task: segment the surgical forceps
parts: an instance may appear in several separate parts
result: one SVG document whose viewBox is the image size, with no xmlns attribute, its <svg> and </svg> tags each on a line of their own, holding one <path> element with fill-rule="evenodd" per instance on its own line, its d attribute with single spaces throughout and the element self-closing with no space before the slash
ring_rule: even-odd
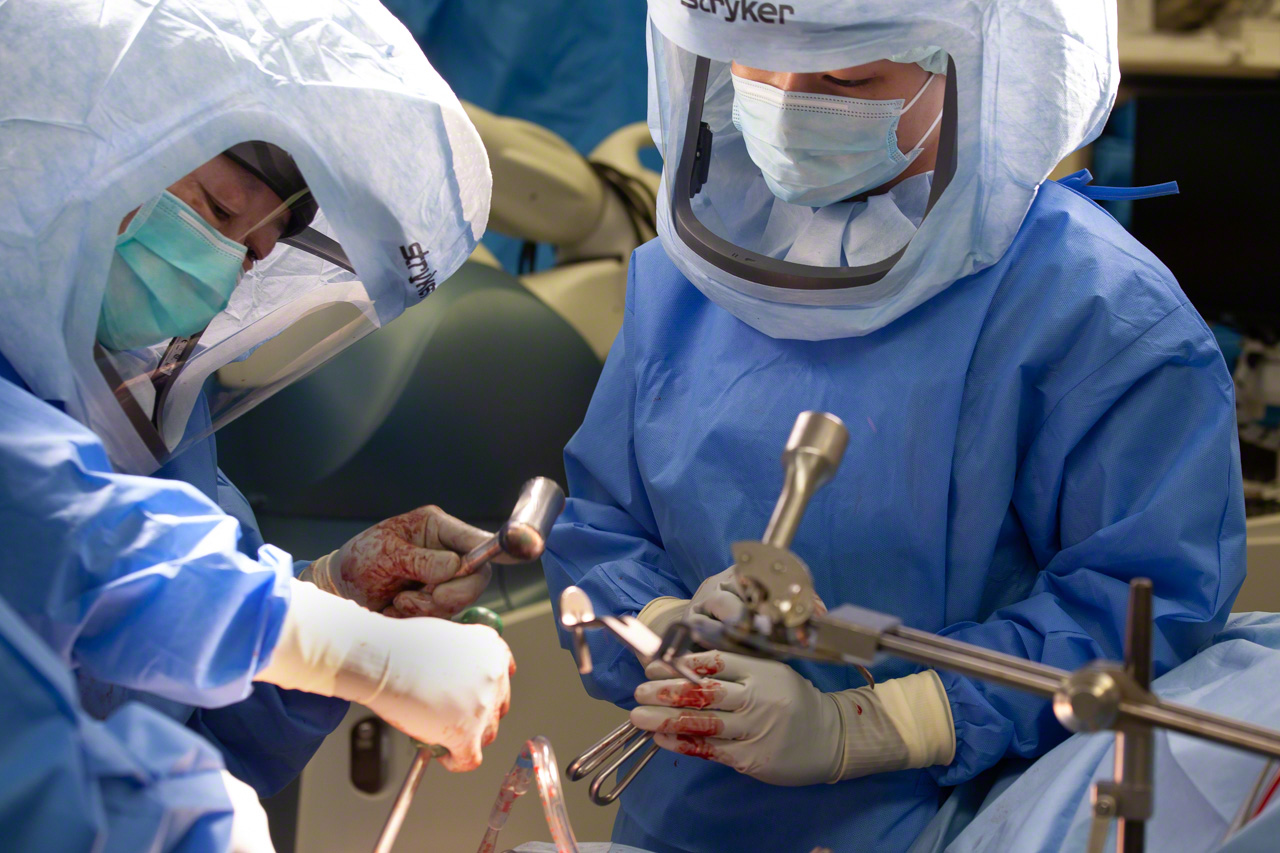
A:
<svg viewBox="0 0 1280 853">
<path fill-rule="evenodd" d="M 655 661 L 663 664 L 671 673 L 696 685 L 705 683 L 680 658 L 690 647 L 691 630 L 684 624 L 673 625 L 662 638 L 634 617 L 596 616 L 589 598 L 578 587 L 568 587 L 560 598 L 561 624 L 574 636 L 574 651 L 581 675 L 592 672 L 592 661 L 585 635 L 585 629 L 606 628 L 632 650 L 646 667 Z M 589 791 L 592 801 L 599 805 L 610 805 L 660 749 L 652 743 L 653 734 L 625 722 L 567 765 L 566 774 L 571 781 L 578 781 L 598 768 L 621 748 L 622 754 L 602 769 L 592 781 Z M 601 793 L 604 780 L 647 745 L 648 749 L 638 762 L 612 790 Z"/>
</svg>

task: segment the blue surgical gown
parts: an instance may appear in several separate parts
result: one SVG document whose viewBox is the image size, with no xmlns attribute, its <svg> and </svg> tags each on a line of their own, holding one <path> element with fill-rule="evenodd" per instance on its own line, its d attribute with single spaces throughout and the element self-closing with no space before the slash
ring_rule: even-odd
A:
<svg viewBox="0 0 1280 853">
<path fill-rule="evenodd" d="M 345 712 L 345 702 L 251 682 L 273 645 L 287 606 L 287 583 L 294 567 L 285 553 L 263 544 L 246 501 L 217 469 L 213 439 L 197 444 L 150 478 L 114 474 L 97 437 L 57 408 L 28 394 L 6 361 L 0 357 L 0 527 L 7 545 L 0 559 L 0 596 L 75 674 L 83 707 L 98 719 L 109 719 L 131 699 L 147 704 L 197 732 L 219 749 L 229 770 L 267 796 L 294 778 Z"/>
<path fill-rule="evenodd" d="M 193 732 L 149 707 L 129 702 L 102 721 L 94 720 L 79 708 L 74 679 L 66 666 L 12 609 L 0 598 L 0 786 L 0 847 L 7 851 L 94 851 L 100 853 L 183 851 L 210 853 L 227 849 L 231 831 L 232 813 L 216 750 Z"/>
<path fill-rule="evenodd" d="M 702 580 L 731 564 L 730 543 L 761 536 L 781 486 L 780 450 L 800 410 L 832 411 L 848 425 L 851 439 L 840 471 L 812 502 L 792 546 L 812 569 L 817 591 L 830 606 L 847 601 L 900 616 L 907 625 L 1069 669 L 1096 658 L 1120 658 L 1128 580 L 1142 575 L 1155 581 L 1155 670 L 1161 673 L 1190 656 L 1221 628 L 1244 575 L 1244 519 L 1232 383 L 1212 335 L 1165 268 L 1094 203 L 1062 184 L 1044 184 L 1012 245 L 996 265 L 958 282 L 890 325 L 863 337 L 814 342 L 771 339 L 711 303 L 680 274 L 655 240 L 633 255 L 625 318 L 583 425 L 565 451 L 571 499 L 551 538 L 544 564 L 554 600 L 571 583 L 585 589 L 599 613 L 633 614 L 658 595 L 689 598 Z M 624 793 L 613 839 L 655 851 L 906 849 L 937 810 L 942 788 L 969 779 L 1007 755 L 1038 755 L 1064 737 L 1046 701 L 941 671 L 956 725 L 957 749 L 951 765 L 809 787 L 772 787 L 710 762 L 663 752 Z M 590 694 L 629 707 L 643 671 L 631 654 L 602 634 L 592 635 L 595 672 L 584 680 Z M 861 686 L 855 671 L 800 662 L 795 667 L 825 692 Z M 880 679 L 907 674 L 914 667 L 890 660 L 875 668 Z"/>
<path fill-rule="evenodd" d="M 344 700 L 280 688 L 257 681 L 249 698 L 223 707 L 184 707 L 176 716 L 213 743 L 222 753 L 228 769 L 240 779 L 252 785 L 262 796 L 271 796 L 299 774 L 328 734 L 334 730 L 346 714 L 348 703 Z M 153 476 L 192 484 L 241 524 L 239 552 L 254 557 L 264 543 L 249 503 L 217 466 L 215 439 L 210 436 L 158 470 Z M 309 561 L 296 561 L 293 569 L 303 568 Z"/>
</svg>

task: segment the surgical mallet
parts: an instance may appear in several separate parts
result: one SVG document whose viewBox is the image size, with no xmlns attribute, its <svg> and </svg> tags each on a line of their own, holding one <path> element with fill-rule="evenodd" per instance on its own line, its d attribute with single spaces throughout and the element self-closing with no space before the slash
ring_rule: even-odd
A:
<svg viewBox="0 0 1280 853">
<path fill-rule="evenodd" d="M 553 481 L 543 476 L 525 482 L 510 518 L 490 537 L 463 557 L 457 576 L 469 575 L 491 559 L 504 553 L 519 562 L 527 562 L 537 559 L 542 555 L 552 525 L 563 509 L 565 501 L 563 490 Z M 415 741 L 418 749 L 390 811 L 374 848 L 374 853 L 390 853 L 430 760 L 448 755 L 448 750 L 443 746 L 422 744 Z M 484 607 L 472 607 L 453 617 L 454 622 L 487 624 L 501 635 L 503 628 L 500 616 Z"/>
</svg>

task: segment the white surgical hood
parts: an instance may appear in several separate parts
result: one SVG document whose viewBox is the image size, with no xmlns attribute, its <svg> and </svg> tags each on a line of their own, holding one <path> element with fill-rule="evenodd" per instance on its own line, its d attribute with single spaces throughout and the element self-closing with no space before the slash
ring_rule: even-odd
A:
<svg viewBox="0 0 1280 853">
<path fill-rule="evenodd" d="M 340 243 L 357 274 L 272 278 L 255 270 L 201 339 L 168 402 L 180 434 L 196 419 L 200 385 L 220 375 L 237 394 L 236 405 L 214 413 L 214 429 L 424 298 L 468 258 L 487 222 L 491 184 L 485 149 L 457 100 L 406 30 L 375 0 L 136 0 L 23 0 L 0 5 L 0 299 L 0 349 L 35 395 L 58 402 L 101 436 L 119 470 L 146 474 L 163 461 L 140 437 L 94 360 L 95 333 L 118 226 L 128 211 L 236 143 L 264 139 L 291 153 L 324 214 L 325 229 Z M 281 343 L 305 324 L 323 341 L 291 361 Z M 245 358 L 262 350 L 275 360 L 277 376 L 243 367 Z M 119 366 L 146 356 L 146 351 L 112 360 Z M 167 435 L 168 450 L 178 452 L 180 436 Z M 300 250 L 278 246 L 271 259 Z"/>
<path fill-rule="evenodd" d="M 813 340 L 855 336 L 878 330 L 958 280 L 993 265 L 1010 246 L 1042 183 L 1063 157 L 1098 137 L 1113 104 L 1119 80 L 1115 3 L 1072 0 L 931 0 L 907 4 L 897 0 L 794 0 L 788 3 L 762 3 L 751 0 L 649 0 L 650 129 L 665 161 L 659 204 L 659 234 L 669 257 L 693 284 L 740 319 L 772 337 Z M 771 212 L 784 203 L 769 192 L 731 119 L 730 61 L 774 71 L 812 72 L 838 69 L 938 48 L 950 55 L 955 78 L 947 81 L 951 122 L 944 122 L 943 139 L 953 138 L 954 171 L 946 182 L 937 179 L 929 213 L 899 257 L 861 286 L 776 286 L 786 276 L 766 275 L 762 239 Z M 699 62 L 707 67 L 701 119 L 712 135 L 706 184 L 690 198 L 691 188 L 677 187 L 683 153 L 703 148 L 690 140 L 691 93 L 696 93 Z M 677 214 L 681 204 L 725 247 L 717 253 L 689 234 Z M 948 151 L 939 150 L 939 171 Z"/>
</svg>

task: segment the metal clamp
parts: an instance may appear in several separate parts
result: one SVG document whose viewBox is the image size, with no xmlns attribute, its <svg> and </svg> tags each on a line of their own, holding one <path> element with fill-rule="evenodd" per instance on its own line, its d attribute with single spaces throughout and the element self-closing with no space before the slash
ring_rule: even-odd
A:
<svg viewBox="0 0 1280 853">
<path fill-rule="evenodd" d="M 704 681 L 679 658 L 688 650 L 692 635 L 688 626 L 679 623 L 672 626 L 664 637 L 660 637 L 636 618 L 626 615 L 618 617 L 606 615 L 597 617 L 589 598 L 579 587 L 571 586 L 565 589 L 560 598 L 560 623 L 573 634 L 575 656 L 580 674 L 589 674 L 594 667 L 585 635 L 586 630 L 603 628 L 609 631 L 633 652 L 644 666 L 659 662 L 671 675 L 701 686 Z"/>
<path fill-rule="evenodd" d="M 784 472 L 783 488 L 761 540 L 734 543 L 735 574 L 750 610 L 765 617 L 778 628 L 794 628 L 805 624 L 813 614 L 815 597 L 811 576 L 807 566 L 789 549 L 809 502 L 815 493 L 831 479 L 840 463 L 848 443 L 848 432 L 842 421 L 832 414 L 808 411 L 799 415 L 787 440 L 782 457 Z"/>
<path fill-rule="evenodd" d="M 654 733 L 642 730 L 627 722 L 618 727 L 568 765 L 565 772 L 571 781 L 579 781 L 593 772 L 618 751 L 622 750 L 621 755 L 600 770 L 590 785 L 589 796 L 596 805 L 607 806 L 614 802 L 658 751 L 659 747 L 652 743 Z M 603 782 L 646 745 L 648 749 L 631 770 L 609 791 L 601 793 Z"/>
<path fill-rule="evenodd" d="M 591 673 L 593 665 L 585 635 L 586 630 L 604 628 L 612 633 L 633 651 L 645 666 L 656 662 L 662 664 L 672 674 L 699 686 L 705 682 L 682 661 L 681 656 L 690 649 L 692 635 L 690 627 L 681 623 L 673 624 L 661 638 L 635 617 L 596 616 L 590 600 L 580 588 L 570 586 L 562 593 L 560 601 L 560 624 L 573 633 L 575 655 L 581 675 Z M 653 741 L 653 733 L 638 728 L 628 722 L 619 726 L 571 762 L 565 770 L 570 781 L 580 781 L 620 751 L 620 755 L 602 768 L 592 781 L 589 791 L 592 802 L 602 806 L 613 804 L 660 748 Z M 612 789 L 602 792 L 604 781 L 647 745 L 647 750 L 635 765 Z"/>
</svg>

